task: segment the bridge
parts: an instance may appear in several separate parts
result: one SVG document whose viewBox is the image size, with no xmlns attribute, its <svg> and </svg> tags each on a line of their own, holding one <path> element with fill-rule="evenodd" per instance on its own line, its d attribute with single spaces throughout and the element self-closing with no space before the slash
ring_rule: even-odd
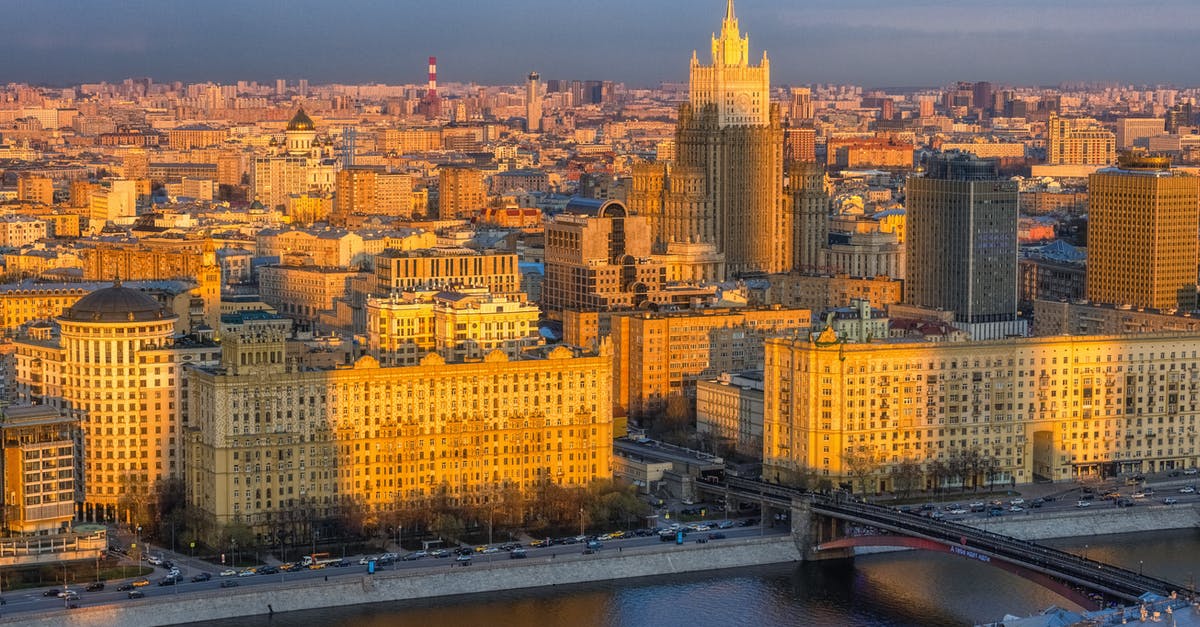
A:
<svg viewBox="0 0 1200 627">
<path fill-rule="evenodd" d="M 814 560 L 852 557 L 854 547 L 869 546 L 902 547 L 943 552 L 1003 569 L 1052 590 L 1087 609 L 1109 602 L 1136 603 L 1147 592 L 1165 597 L 1187 591 L 1184 586 L 1056 549 L 952 522 L 935 520 L 859 501 L 844 493 L 818 494 L 745 478 L 727 477 L 723 482 L 698 482 L 697 488 L 704 492 L 722 494 L 728 499 L 762 504 L 764 520 L 771 512 L 788 511 L 794 535 L 806 560 Z"/>
</svg>

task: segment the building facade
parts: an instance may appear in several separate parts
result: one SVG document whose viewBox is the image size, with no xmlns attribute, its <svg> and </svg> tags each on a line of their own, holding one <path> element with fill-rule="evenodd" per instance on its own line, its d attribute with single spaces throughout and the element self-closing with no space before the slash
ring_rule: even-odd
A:
<svg viewBox="0 0 1200 627">
<path fill-rule="evenodd" d="M 1017 184 L 998 177 L 995 163 L 962 153 L 948 153 L 931 159 L 924 177 L 909 177 L 907 185 L 907 254 L 905 278 L 905 302 L 918 306 L 955 312 L 955 320 L 980 329 L 974 337 L 1000 337 L 1021 333 L 1015 326 L 1017 310 L 1017 241 L 1018 203 Z"/>
<path fill-rule="evenodd" d="M 765 362 L 764 477 L 787 482 L 803 474 L 813 474 L 869 492 L 961 485 L 983 486 L 1164 470 L 1198 465 L 1196 414 L 1200 409 L 1200 333 L 1111 336 L 1065 336 L 974 342 L 897 342 L 845 343 L 830 332 L 804 339 L 767 339 Z M 946 471 L 954 460 L 971 463 L 967 470 Z"/>
<path fill-rule="evenodd" d="M 79 446 L 78 421 L 63 415 L 53 406 L 5 406 L 0 417 L 0 436 L 1 464 L 4 525 L 9 532 L 20 534 L 49 534 L 68 528 L 75 515 L 80 495 L 78 460 Z"/>
<path fill-rule="evenodd" d="M 605 353 L 584 357 L 563 346 L 550 350 L 541 358 L 510 360 L 499 351 L 472 363 L 448 363 L 436 354 L 411 367 L 382 367 L 371 357 L 362 357 L 351 368 L 299 369 L 286 361 L 282 330 L 270 325 L 259 330 L 226 328 L 226 335 L 244 338 L 224 346 L 221 367 L 196 369 L 192 375 L 193 426 L 189 433 L 188 493 L 209 542 L 218 537 L 225 526 L 236 522 L 269 534 L 273 525 L 339 516 L 354 510 L 368 520 L 399 507 L 420 507 L 439 494 L 461 505 L 482 505 L 508 485 L 524 491 L 542 482 L 578 487 L 612 474 L 611 357 Z M 245 353 L 261 355 L 256 359 L 243 359 Z"/>
<path fill-rule="evenodd" d="M 1200 202 L 1200 179 L 1170 169 L 1169 159 L 1123 155 L 1120 167 L 1102 170 L 1088 177 L 1090 198 L 1088 243 L 1087 298 L 1098 303 L 1121 304 L 1158 309 L 1180 309 L 1188 311 L 1196 308 L 1199 215 L 1196 208 Z"/>
</svg>

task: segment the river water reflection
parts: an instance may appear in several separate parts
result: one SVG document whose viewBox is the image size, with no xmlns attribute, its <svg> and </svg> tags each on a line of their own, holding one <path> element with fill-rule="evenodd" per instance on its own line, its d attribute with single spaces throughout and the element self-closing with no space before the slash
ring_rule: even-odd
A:
<svg viewBox="0 0 1200 627">
<path fill-rule="evenodd" d="M 317 625 L 348 627 L 379 627 L 401 625 L 429 627 L 528 627 L 697 627 L 743 625 L 954 626 L 998 620 L 1008 613 L 1024 615 L 1052 605 L 1074 607 L 1054 594 L 996 568 L 954 556 L 915 551 L 860 556 L 852 561 L 773 566 L 495 594 L 417 602 L 402 602 L 302 612 L 207 623 L 251 627 L 294 627 Z M 1200 529 L 1053 541 L 1047 544 L 1160 577 L 1188 585 L 1200 563 Z"/>
</svg>

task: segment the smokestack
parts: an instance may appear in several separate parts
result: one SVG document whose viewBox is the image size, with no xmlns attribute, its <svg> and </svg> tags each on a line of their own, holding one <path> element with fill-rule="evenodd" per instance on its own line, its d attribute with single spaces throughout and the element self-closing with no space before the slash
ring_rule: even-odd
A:
<svg viewBox="0 0 1200 627">
<path fill-rule="evenodd" d="M 436 56 L 430 56 L 428 60 L 428 93 L 430 98 L 437 97 Z"/>
</svg>

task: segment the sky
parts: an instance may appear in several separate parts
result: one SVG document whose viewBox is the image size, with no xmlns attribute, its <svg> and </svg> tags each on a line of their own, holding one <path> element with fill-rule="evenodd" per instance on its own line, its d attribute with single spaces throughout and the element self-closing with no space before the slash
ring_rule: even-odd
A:
<svg viewBox="0 0 1200 627">
<path fill-rule="evenodd" d="M 710 35 L 720 27 L 726 0 L 142 0 L 0 0 L 0 82 L 65 85 L 147 75 L 159 81 L 218 82 L 307 78 L 312 83 L 423 83 L 428 55 L 438 56 L 440 81 L 516 85 L 533 69 L 545 79 L 615 80 L 633 87 L 653 87 L 663 81 L 685 81 L 692 49 L 708 62 Z M 773 84 L 850 83 L 873 87 L 937 86 L 961 79 L 1015 85 L 1044 85 L 1083 81 L 1200 86 L 1200 0 L 737 0 L 736 9 L 742 31 L 749 34 L 752 62 L 768 51 Z"/>
</svg>

